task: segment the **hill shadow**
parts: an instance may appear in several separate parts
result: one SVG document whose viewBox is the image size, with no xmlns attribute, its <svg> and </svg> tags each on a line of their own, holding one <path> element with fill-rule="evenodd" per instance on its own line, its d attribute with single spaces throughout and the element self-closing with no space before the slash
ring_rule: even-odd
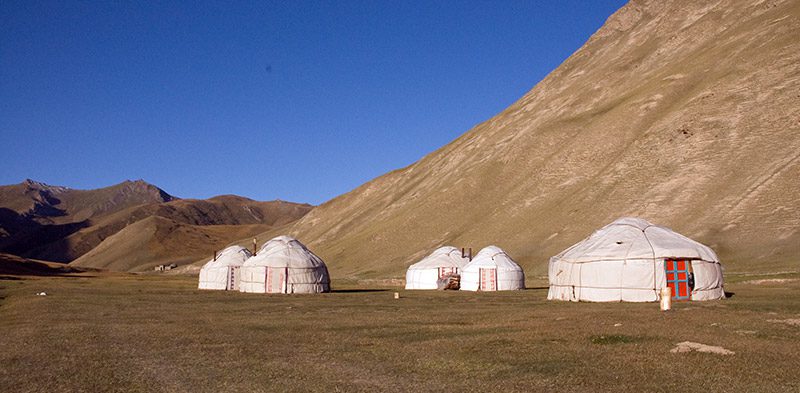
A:
<svg viewBox="0 0 800 393">
<path fill-rule="evenodd" d="M 5 261 L 0 261 L 0 280 L 17 280 L 21 276 L 77 276 L 90 271 L 66 265 L 62 266 L 49 266 L 45 264 L 36 262 L 14 263 L 8 263 Z"/>
<path fill-rule="evenodd" d="M 56 262 L 69 262 L 73 259 L 67 242 L 57 243 L 70 235 L 91 225 L 88 220 L 63 224 L 43 224 L 38 222 L 31 216 L 19 214 L 9 208 L 0 208 L 0 227 L 5 229 L 9 236 L 0 240 L 0 252 L 40 259 L 45 259 Z M 47 250 L 47 255 L 43 255 L 42 249 Z"/>
<path fill-rule="evenodd" d="M 0 280 L 14 280 L 19 279 L 19 276 L 73 276 L 95 271 L 95 269 L 79 268 L 65 264 L 32 260 L 9 254 L 0 254 Z"/>
</svg>

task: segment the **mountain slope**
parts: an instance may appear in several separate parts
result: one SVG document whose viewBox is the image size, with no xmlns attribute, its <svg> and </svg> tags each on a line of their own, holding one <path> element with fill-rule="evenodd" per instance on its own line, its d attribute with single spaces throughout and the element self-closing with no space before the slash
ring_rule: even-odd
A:
<svg viewBox="0 0 800 393">
<path fill-rule="evenodd" d="M 77 222 L 113 213 L 130 207 L 148 203 L 168 202 L 177 199 L 159 188 L 142 180 L 128 181 L 108 187 L 90 190 L 79 190 L 61 186 L 53 186 L 27 179 L 19 184 L 0 186 L 0 199 L 3 207 L 14 211 L 18 214 L 25 215 L 42 223 L 54 223 Z"/>
<path fill-rule="evenodd" d="M 220 250 L 233 240 L 268 230 L 271 226 L 262 224 L 240 225 L 212 225 L 204 226 L 187 224 L 157 216 L 150 216 L 127 226 L 103 240 L 99 245 L 69 264 L 70 266 L 100 268 L 121 271 L 142 271 L 151 270 L 154 265 L 175 263 L 179 265 L 190 263 L 204 257 L 211 258 L 215 250 Z"/>
<path fill-rule="evenodd" d="M 20 184 L 0 187 L 0 251 L 36 259 L 59 262 L 75 261 L 77 266 L 130 270 L 139 270 L 161 263 L 193 261 L 238 238 L 247 237 L 294 222 L 312 209 L 312 205 L 278 201 L 261 202 L 233 195 L 224 195 L 205 200 L 179 199 L 144 181 L 129 181 L 109 187 L 93 190 L 78 190 L 27 180 Z"/>
<path fill-rule="evenodd" d="M 237 196 L 228 195 L 211 198 L 207 200 L 181 199 L 163 203 L 154 203 L 132 207 L 101 218 L 92 222 L 91 226 L 84 228 L 56 241 L 45 243 L 26 252 L 26 256 L 47 260 L 67 262 L 74 260 L 96 247 L 105 239 L 131 224 L 149 217 L 162 217 L 179 224 L 199 226 L 224 225 L 228 226 L 253 225 L 261 225 L 253 228 L 267 228 L 283 225 L 294 221 L 306 214 L 313 206 L 281 201 L 260 202 Z M 236 237 L 225 236 L 226 243 L 236 239 Z M 257 231 L 244 233 L 248 236 L 258 233 Z M 243 233 L 238 230 L 234 233 Z"/>
<path fill-rule="evenodd" d="M 548 258 L 621 215 L 639 216 L 666 226 L 714 247 L 730 270 L 796 269 L 800 248 L 800 80 L 800 1 L 665 1 L 633 1 L 617 11 L 585 45 L 511 107 L 409 167 L 389 173 L 314 209 L 293 226 L 292 231 L 328 261 L 333 274 L 367 276 L 401 276 L 406 266 L 441 244 L 478 247 L 494 243 L 507 249 L 532 274 L 544 275 Z"/>
<path fill-rule="evenodd" d="M 113 186 L 91 190 L 78 190 L 60 186 L 53 186 L 28 179 L 19 184 L 0 186 L 0 251 L 37 258 L 43 257 L 37 253 L 31 253 L 30 250 L 52 242 L 56 242 L 82 229 L 93 225 L 92 221 L 142 204 L 167 202 L 177 199 L 162 190 L 141 180 L 124 182 Z M 62 257 L 53 260 L 60 261 L 69 261 Z"/>
</svg>

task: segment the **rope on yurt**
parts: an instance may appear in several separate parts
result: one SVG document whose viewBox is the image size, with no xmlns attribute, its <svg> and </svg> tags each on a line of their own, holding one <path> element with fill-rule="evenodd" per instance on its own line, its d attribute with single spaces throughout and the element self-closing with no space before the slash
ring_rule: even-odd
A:
<svg viewBox="0 0 800 393">
<path fill-rule="evenodd" d="M 620 301 L 622 301 L 624 288 L 622 283 L 625 275 L 624 272 L 624 267 L 628 265 L 628 259 L 631 249 L 633 245 L 633 242 L 631 242 L 626 251 L 626 254 L 623 259 L 623 272 L 624 273 L 620 274 L 619 281 L 619 293 Z M 616 241 L 617 244 L 622 244 L 622 241 Z"/>
<path fill-rule="evenodd" d="M 657 299 L 660 296 L 657 290 L 657 286 L 656 279 L 657 275 L 656 258 L 654 247 L 653 247 L 645 230 L 654 225 L 649 225 L 642 230 L 643 234 L 647 242 L 651 249 L 652 254 L 653 268 L 653 287 L 652 289 Z"/>
</svg>

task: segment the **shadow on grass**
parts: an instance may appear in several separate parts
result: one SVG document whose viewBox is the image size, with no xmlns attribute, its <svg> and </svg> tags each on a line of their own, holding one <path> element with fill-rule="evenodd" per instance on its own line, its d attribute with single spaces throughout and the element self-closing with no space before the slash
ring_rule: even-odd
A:
<svg viewBox="0 0 800 393">
<path fill-rule="evenodd" d="M 643 341 L 642 337 L 635 336 L 617 335 L 601 335 L 590 337 L 590 340 L 593 344 L 604 345 L 622 344 L 635 343 Z"/>
<path fill-rule="evenodd" d="M 529 290 L 549 290 L 549 287 L 545 287 L 547 286 L 543 287 L 527 287 L 524 289 Z"/>
<path fill-rule="evenodd" d="M 387 292 L 391 290 L 389 289 L 333 289 L 332 288 L 331 293 L 359 293 L 380 292 Z"/>
<path fill-rule="evenodd" d="M 4 277 L 35 276 L 68 276 L 74 274 L 80 274 L 89 271 L 94 271 L 97 269 L 92 269 L 78 268 L 64 263 L 54 262 L 49 262 L 33 260 L 9 254 L 0 254 L 0 276 Z"/>
<path fill-rule="evenodd" d="M 730 298 L 734 296 L 736 294 L 733 292 L 729 292 L 725 291 L 724 294 L 726 298 Z"/>
</svg>

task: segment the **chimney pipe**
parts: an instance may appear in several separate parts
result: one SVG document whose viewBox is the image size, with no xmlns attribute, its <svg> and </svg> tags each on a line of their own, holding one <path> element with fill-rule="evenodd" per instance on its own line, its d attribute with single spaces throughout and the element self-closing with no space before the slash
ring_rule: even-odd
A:
<svg viewBox="0 0 800 393">
<path fill-rule="evenodd" d="M 461 249 L 461 258 L 465 258 L 466 257 L 465 253 L 465 249 L 463 246 Z"/>
<path fill-rule="evenodd" d="M 473 257 L 473 254 L 471 246 L 469 249 L 469 261 L 471 261 Z"/>
<path fill-rule="evenodd" d="M 216 261 L 217 259 L 217 252 L 218 251 L 214 250 L 214 256 L 213 260 Z"/>
<path fill-rule="evenodd" d="M 254 257 L 257 253 L 257 242 L 256 238 L 253 238 L 253 255 Z"/>
</svg>

